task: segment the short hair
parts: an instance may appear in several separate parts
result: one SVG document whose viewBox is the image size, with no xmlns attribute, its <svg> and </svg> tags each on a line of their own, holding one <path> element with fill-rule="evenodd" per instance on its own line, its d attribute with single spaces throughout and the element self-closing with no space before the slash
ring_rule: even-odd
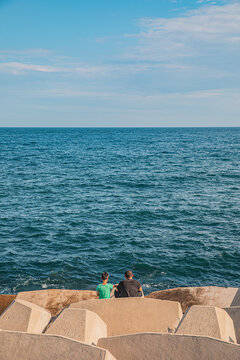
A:
<svg viewBox="0 0 240 360">
<path fill-rule="evenodd" d="M 125 277 L 128 279 L 132 277 L 133 275 L 131 270 L 127 270 L 125 273 Z"/>
<path fill-rule="evenodd" d="M 110 275 L 106 272 L 103 272 L 101 276 L 102 280 L 106 280 L 109 276 Z"/>
</svg>

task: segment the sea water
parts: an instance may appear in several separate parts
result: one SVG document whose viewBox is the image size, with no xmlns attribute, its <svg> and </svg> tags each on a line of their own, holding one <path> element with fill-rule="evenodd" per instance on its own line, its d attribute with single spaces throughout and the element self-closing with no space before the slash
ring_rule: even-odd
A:
<svg viewBox="0 0 240 360">
<path fill-rule="evenodd" d="M 47 288 L 94 289 L 99 281 L 101 272 L 108 271 L 110 275 L 110 282 L 115 283 L 124 278 L 124 270 L 133 269 L 134 277 L 142 283 L 145 292 L 181 286 L 217 285 L 222 286 L 239 286 L 240 268 L 240 128 L 23 128 L 0 128 L 0 293 L 16 293 L 20 291 Z"/>
</svg>

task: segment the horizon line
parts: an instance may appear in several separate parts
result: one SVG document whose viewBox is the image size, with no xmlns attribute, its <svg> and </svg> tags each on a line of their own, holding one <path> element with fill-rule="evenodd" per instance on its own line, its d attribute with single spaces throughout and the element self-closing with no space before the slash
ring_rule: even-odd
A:
<svg viewBox="0 0 240 360">
<path fill-rule="evenodd" d="M 154 129 L 154 128 L 158 129 L 163 128 L 167 129 L 176 128 L 228 128 L 240 128 L 240 124 L 239 126 L 0 126 L 0 129 L 28 129 L 61 129 L 59 128 L 66 129 Z"/>
</svg>

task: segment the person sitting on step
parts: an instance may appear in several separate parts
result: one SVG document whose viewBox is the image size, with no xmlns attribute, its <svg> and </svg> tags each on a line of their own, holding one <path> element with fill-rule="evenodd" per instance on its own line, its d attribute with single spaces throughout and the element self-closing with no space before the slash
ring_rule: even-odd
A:
<svg viewBox="0 0 240 360">
<path fill-rule="evenodd" d="M 131 270 L 129 270 L 125 272 L 125 280 L 121 281 L 117 286 L 117 288 L 115 292 L 115 297 L 119 298 L 122 297 L 142 297 L 143 295 L 143 291 L 141 285 L 137 280 L 133 280 L 133 274 Z"/>
<path fill-rule="evenodd" d="M 98 291 L 99 299 L 110 299 L 111 290 L 118 285 L 108 284 L 109 276 L 110 275 L 106 272 L 103 272 L 101 276 L 102 282 L 102 284 L 99 284 L 96 289 L 97 293 Z"/>
</svg>

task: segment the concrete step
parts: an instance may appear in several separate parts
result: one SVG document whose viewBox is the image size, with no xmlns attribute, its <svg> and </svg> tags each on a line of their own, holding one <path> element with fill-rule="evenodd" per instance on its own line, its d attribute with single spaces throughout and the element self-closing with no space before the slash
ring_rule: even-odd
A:
<svg viewBox="0 0 240 360">
<path fill-rule="evenodd" d="M 216 307 L 210 306 L 203 306 L 195 305 L 187 310 L 176 331 L 177 334 L 200 335 L 204 336 L 208 336 L 231 342 L 236 343 L 236 336 L 233 322 L 231 318 L 225 310 Z"/>
<path fill-rule="evenodd" d="M 110 337 L 99 339 L 98 344 L 99 347 L 106 349 L 118 360 L 183 360 L 240 360 L 240 346 L 236 344 L 231 343 L 208 337 L 170 334 L 144 333 L 142 334 L 135 334 L 122 336 Z"/>
<path fill-rule="evenodd" d="M 0 360 L 48 360 L 46 359 L 56 360 L 116 360 L 107 350 L 103 349 L 59 336 L 40 334 L 29 334 L 20 332 L 4 331 L 0 331 Z"/>
<path fill-rule="evenodd" d="M 51 314 L 44 309 L 36 305 L 26 301 L 19 300 L 15 300 L 2 314 L 0 317 L 0 329 L 5 330 L 19 331 L 35 333 L 42 333 L 45 328 L 48 324 L 51 318 Z"/>
<path fill-rule="evenodd" d="M 75 340 L 84 342 L 90 344 L 96 345 L 99 338 L 107 336 L 107 327 L 103 320 L 95 313 L 91 311 L 83 309 L 73 309 L 69 308 L 63 310 L 56 319 L 52 322 L 48 328 L 45 333 L 47 334 L 64 336 Z"/>
<path fill-rule="evenodd" d="M 119 299 L 88 300 L 75 303 L 69 306 L 72 309 L 86 309 L 94 312 L 98 314 L 102 320 L 106 323 L 107 327 L 108 336 L 120 335 L 151 331 L 152 332 L 174 332 L 178 324 L 182 317 L 182 311 L 179 303 L 170 301 L 161 301 L 152 299 L 140 298 L 123 298 Z"/>
</svg>

